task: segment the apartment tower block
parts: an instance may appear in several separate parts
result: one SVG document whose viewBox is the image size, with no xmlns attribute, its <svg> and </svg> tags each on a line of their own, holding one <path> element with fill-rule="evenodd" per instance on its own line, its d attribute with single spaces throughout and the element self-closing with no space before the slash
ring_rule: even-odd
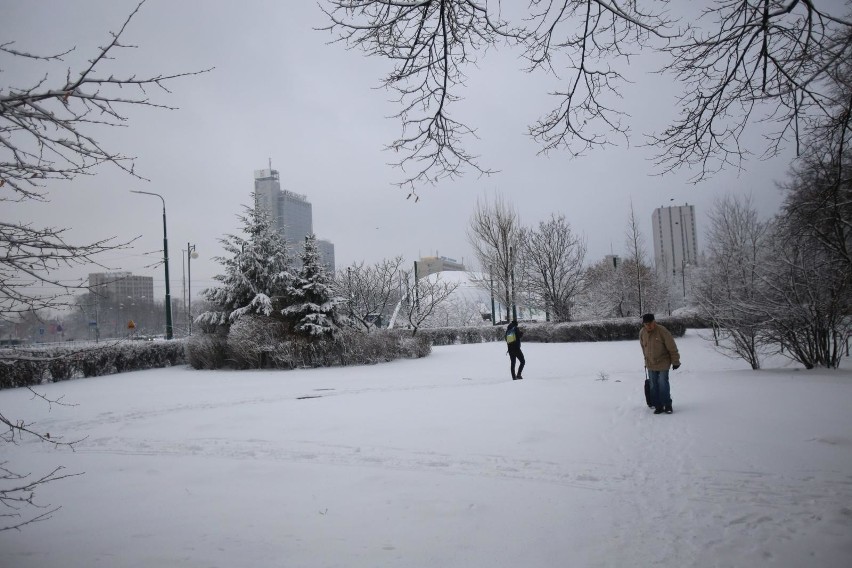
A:
<svg viewBox="0 0 852 568">
<path fill-rule="evenodd" d="M 652 215 L 652 229 L 656 271 L 671 275 L 672 280 L 682 277 L 682 272 L 686 270 L 687 266 L 697 264 L 697 236 L 694 205 L 662 207 L 655 209 Z"/>
</svg>

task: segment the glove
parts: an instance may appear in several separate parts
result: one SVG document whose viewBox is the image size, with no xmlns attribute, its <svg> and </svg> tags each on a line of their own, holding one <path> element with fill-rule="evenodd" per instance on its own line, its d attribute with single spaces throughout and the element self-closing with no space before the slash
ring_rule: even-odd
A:
<svg viewBox="0 0 852 568">
<path fill-rule="evenodd" d="M 679 362 L 678 364 L 674 364 L 672 367 L 673 370 L 677 370 L 680 366 Z"/>
</svg>

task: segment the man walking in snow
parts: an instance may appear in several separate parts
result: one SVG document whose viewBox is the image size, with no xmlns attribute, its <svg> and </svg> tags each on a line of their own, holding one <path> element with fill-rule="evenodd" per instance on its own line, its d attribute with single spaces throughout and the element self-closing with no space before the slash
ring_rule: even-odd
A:
<svg viewBox="0 0 852 568">
<path fill-rule="evenodd" d="M 525 359 L 521 349 L 521 338 L 523 333 L 519 328 L 516 320 L 512 320 L 506 330 L 506 338 L 511 364 L 511 375 L 514 381 L 523 379 L 522 372 L 525 365 Z M 515 370 L 516 360 L 520 361 L 520 365 L 518 368 L 517 375 Z"/>
<path fill-rule="evenodd" d="M 654 414 L 673 413 L 669 379 L 669 368 L 675 370 L 680 367 L 680 356 L 675 342 L 671 333 L 663 326 L 656 323 L 653 314 L 648 313 L 642 316 L 643 327 L 639 336 L 651 389 L 651 399 L 655 408 Z"/>
</svg>

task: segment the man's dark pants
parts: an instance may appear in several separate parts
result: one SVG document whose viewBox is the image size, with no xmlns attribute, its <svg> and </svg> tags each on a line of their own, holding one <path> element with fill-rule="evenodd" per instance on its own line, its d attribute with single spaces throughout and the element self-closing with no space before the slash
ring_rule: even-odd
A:
<svg viewBox="0 0 852 568">
<path fill-rule="evenodd" d="M 648 370 L 648 375 L 650 380 L 651 394 L 652 401 L 655 407 L 662 408 L 667 405 L 671 405 L 669 375 L 669 369 L 661 371 Z"/>
</svg>

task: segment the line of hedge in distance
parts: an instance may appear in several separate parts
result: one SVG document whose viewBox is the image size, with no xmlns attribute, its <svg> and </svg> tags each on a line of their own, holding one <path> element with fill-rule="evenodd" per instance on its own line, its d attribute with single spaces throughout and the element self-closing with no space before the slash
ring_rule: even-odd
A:
<svg viewBox="0 0 852 568">
<path fill-rule="evenodd" d="M 125 341 L 76 347 L 13 348 L 0 351 L 0 389 L 23 387 L 78 378 L 107 375 L 130 371 L 167 367 L 186 363 L 183 339 L 164 341 Z"/>
<path fill-rule="evenodd" d="M 638 340 L 641 323 L 637 318 L 622 318 L 616 319 L 558 323 L 549 323 L 519 322 L 523 335 L 523 342 L 555 343 L 562 342 L 584 342 Z M 506 325 L 469 328 L 439 328 L 418 330 L 417 334 L 428 338 L 433 346 L 503 341 Z M 657 321 L 664 326 L 676 337 L 683 336 L 687 327 L 685 321 L 675 317 L 661 317 Z"/>
</svg>

